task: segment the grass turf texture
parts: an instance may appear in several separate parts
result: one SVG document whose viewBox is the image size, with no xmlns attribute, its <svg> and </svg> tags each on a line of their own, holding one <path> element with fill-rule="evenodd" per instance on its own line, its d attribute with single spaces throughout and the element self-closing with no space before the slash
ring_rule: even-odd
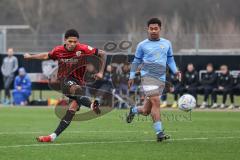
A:
<svg viewBox="0 0 240 160">
<path fill-rule="evenodd" d="M 42 99 L 48 100 L 46 99 L 50 98 L 62 98 L 62 94 L 58 92 L 54 91 L 42 91 Z M 35 90 L 33 91 L 32 92 L 32 93 L 30 97 L 30 100 L 34 100 L 35 98 L 35 100 L 40 99 L 40 92 L 39 90 Z M 167 94 L 168 99 L 167 97 L 168 104 L 172 104 L 173 100 L 174 102 L 173 95 L 171 94 Z M 202 95 L 198 95 L 197 101 L 198 105 L 202 105 L 201 104 L 203 100 L 203 96 Z M 240 106 L 240 96 L 235 96 L 235 104 L 236 106 Z M 222 102 L 222 96 L 220 95 L 216 96 L 218 97 L 218 103 L 221 104 Z M 229 105 L 230 105 L 230 100 L 228 95 L 226 104 Z M 3 91 L 0 91 L 0 99 L 4 98 L 3 97 Z M 209 97 L 211 97 L 210 95 Z M 210 101 L 209 102 L 210 104 Z"/>
<path fill-rule="evenodd" d="M 165 132 L 171 135 L 172 140 L 161 143 L 155 142 L 155 135 L 153 131 L 151 119 L 137 116 L 132 124 L 126 124 L 124 120 L 127 110 L 115 110 L 99 118 L 83 122 L 73 122 L 69 128 L 53 143 L 44 144 L 36 142 L 35 137 L 41 135 L 48 134 L 55 129 L 58 124 L 59 120 L 55 115 L 54 108 L 0 107 L 0 159 L 36 159 L 89 159 L 95 160 L 104 159 L 130 159 L 135 160 L 158 159 L 183 160 L 214 159 L 222 160 L 231 159 L 240 159 L 240 126 L 240 112 L 231 111 L 219 112 L 194 111 L 191 115 L 191 119 L 189 119 L 189 114 L 176 110 L 174 111 L 164 110 L 163 113 Z M 178 119 L 171 117 L 182 117 Z"/>
</svg>

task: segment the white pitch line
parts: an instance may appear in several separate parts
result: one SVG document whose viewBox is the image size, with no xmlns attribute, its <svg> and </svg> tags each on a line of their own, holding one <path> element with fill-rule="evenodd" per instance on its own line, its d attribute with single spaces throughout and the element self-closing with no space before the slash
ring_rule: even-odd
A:
<svg viewBox="0 0 240 160">
<path fill-rule="evenodd" d="M 68 133 L 72 134 L 73 133 L 129 133 L 134 132 L 132 133 L 138 132 L 140 131 L 65 131 L 67 132 L 63 132 L 67 134 Z M 0 135 L 8 135 L 6 134 L 12 135 L 17 134 L 15 135 L 22 134 L 36 134 L 47 133 L 47 131 L 39 131 L 31 132 L 27 132 L 21 131 L 23 132 L 19 131 L 21 132 L 0 132 Z"/>
<path fill-rule="evenodd" d="M 67 131 L 63 133 L 67 134 L 71 134 L 86 133 L 140 133 L 138 132 L 143 133 L 148 133 L 152 131 L 141 130 L 143 131 L 136 130 L 134 131 L 129 130 L 121 131 L 110 131 L 104 130 L 106 131 Z M 240 130 L 232 131 L 209 131 L 203 130 L 201 131 L 202 130 L 197 131 L 199 130 L 186 131 L 182 130 L 174 131 L 168 131 L 166 130 L 167 133 L 178 133 L 176 132 L 185 133 L 240 133 Z M 0 135 L 16 135 L 33 134 L 38 134 L 49 133 L 46 131 L 37 131 L 29 132 L 22 131 L 18 132 L 0 132 Z"/>
<path fill-rule="evenodd" d="M 129 143 L 135 143 L 150 142 L 154 142 L 157 140 L 144 140 L 134 141 L 128 140 L 126 141 L 106 141 L 90 142 L 86 142 L 68 143 L 46 143 L 38 144 L 20 145 L 16 145 L 0 146 L 0 149 L 13 148 L 31 147 L 38 147 L 55 146 L 60 146 L 77 145 L 81 145 L 98 144 L 112 144 Z M 213 138 L 203 137 L 198 137 L 194 138 L 187 138 L 171 139 L 167 140 L 170 141 L 185 141 L 198 140 L 202 140 L 219 139 L 239 139 L 240 137 L 217 137 Z"/>
</svg>

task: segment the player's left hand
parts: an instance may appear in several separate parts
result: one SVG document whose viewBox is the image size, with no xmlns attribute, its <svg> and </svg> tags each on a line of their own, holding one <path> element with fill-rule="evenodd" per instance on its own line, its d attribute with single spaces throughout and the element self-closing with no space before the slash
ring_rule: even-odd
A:
<svg viewBox="0 0 240 160">
<path fill-rule="evenodd" d="M 175 74 L 178 80 L 181 82 L 182 78 L 182 73 L 179 71 L 178 70 Z"/>
<path fill-rule="evenodd" d="M 104 50 L 100 50 L 99 48 L 98 53 L 98 54 L 103 55 L 105 54 L 105 51 Z"/>
<path fill-rule="evenodd" d="M 100 73 L 96 73 L 94 76 L 94 77 L 96 80 L 104 78 L 103 77 L 103 73 L 99 72 Z"/>
</svg>

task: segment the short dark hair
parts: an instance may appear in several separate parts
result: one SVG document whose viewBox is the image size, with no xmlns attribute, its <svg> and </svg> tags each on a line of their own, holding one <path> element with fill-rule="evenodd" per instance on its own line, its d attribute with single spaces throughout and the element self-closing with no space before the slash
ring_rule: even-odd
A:
<svg viewBox="0 0 240 160">
<path fill-rule="evenodd" d="M 214 67 L 212 63 L 208 63 L 207 66 L 209 66 Z"/>
<path fill-rule="evenodd" d="M 66 31 L 64 36 L 65 38 L 66 39 L 70 37 L 77 37 L 79 40 L 79 33 L 74 29 L 70 29 Z"/>
<path fill-rule="evenodd" d="M 161 27 L 161 23 L 162 24 L 160 19 L 156 18 L 150 18 L 152 19 L 148 20 L 147 24 L 148 28 L 150 24 L 158 24 L 159 26 L 160 27 Z"/>
</svg>

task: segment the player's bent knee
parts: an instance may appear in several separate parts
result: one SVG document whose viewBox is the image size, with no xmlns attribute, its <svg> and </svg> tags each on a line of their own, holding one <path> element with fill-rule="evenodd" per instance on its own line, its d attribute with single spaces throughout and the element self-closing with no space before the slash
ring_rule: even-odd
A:
<svg viewBox="0 0 240 160">
<path fill-rule="evenodd" d="M 151 110 L 147 110 L 146 112 L 146 116 L 149 116 L 147 115 L 151 114 Z"/>
<path fill-rule="evenodd" d="M 147 116 L 151 113 L 144 113 L 143 111 L 142 115 L 145 116 Z"/>
<path fill-rule="evenodd" d="M 151 110 L 147 109 L 143 109 L 142 111 L 142 115 L 147 116 L 151 113 Z"/>
</svg>

